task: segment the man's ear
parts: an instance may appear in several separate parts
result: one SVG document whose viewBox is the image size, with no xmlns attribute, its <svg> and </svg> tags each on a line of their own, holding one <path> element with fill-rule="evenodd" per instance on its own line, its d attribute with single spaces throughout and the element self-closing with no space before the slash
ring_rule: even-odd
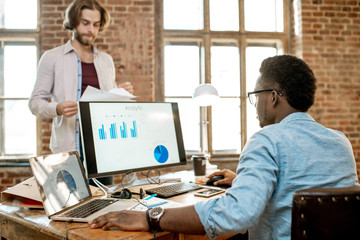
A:
<svg viewBox="0 0 360 240">
<path fill-rule="evenodd" d="M 271 101 L 274 108 L 279 102 L 279 97 L 277 93 L 275 92 L 277 91 L 272 91 L 271 94 Z"/>
</svg>

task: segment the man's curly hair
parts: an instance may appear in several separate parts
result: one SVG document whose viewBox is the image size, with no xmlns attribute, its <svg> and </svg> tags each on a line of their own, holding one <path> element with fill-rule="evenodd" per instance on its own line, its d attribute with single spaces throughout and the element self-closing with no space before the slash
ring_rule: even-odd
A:
<svg viewBox="0 0 360 240">
<path fill-rule="evenodd" d="M 101 16 L 100 23 L 100 27 L 99 31 L 101 32 L 103 31 L 109 26 L 110 22 L 110 16 L 108 12 L 98 1 L 94 0 L 74 0 L 67 8 L 65 14 L 65 19 L 63 23 L 63 26 L 65 30 L 74 30 L 79 24 L 80 23 L 81 11 L 85 9 L 95 10 L 99 11 Z"/>
<path fill-rule="evenodd" d="M 313 105 L 315 96 L 316 86 L 316 79 L 314 73 L 304 61 L 292 55 L 277 55 L 279 56 L 270 57 L 264 60 L 261 65 L 260 70 L 262 82 L 267 86 L 275 89 L 282 93 L 290 105 L 296 109 L 305 112 Z"/>
</svg>

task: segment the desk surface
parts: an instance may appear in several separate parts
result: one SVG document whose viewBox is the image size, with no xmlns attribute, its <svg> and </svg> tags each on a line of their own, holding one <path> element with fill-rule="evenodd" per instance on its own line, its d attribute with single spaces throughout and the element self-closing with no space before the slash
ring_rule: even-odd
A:
<svg viewBox="0 0 360 240">
<path fill-rule="evenodd" d="M 18 240 L 33 239 L 58 239 L 85 240 L 100 239 L 104 240 L 111 239 L 153 239 L 153 234 L 148 232 L 135 232 L 123 231 L 116 229 L 105 231 L 98 229 L 89 229 L 88 224 L 86 223 L 68 223 L 50 220 L 46 215 L 44 210 L 31 209 L 2 205 L 0 205 L 0 229 L 1 237 L 10 240 L 14 239 Z M 185 205 L 189 205 L 199 201 L 205 201 L 207 198 L 197 197 L 192 193 L 181 194 L 170 199 Z M 156 238 L 160 240 L 163 239 L 208 239 L 201 236 L 188 235 L 186 238 L 182 235 L 174 236 L 174 233 L 162 232 L 161 233 L 157 233 Z M 137 191 L 142 187 L 155 187 L 152 185 L 148 185 L 144 186 L 136 186 L 131 188 L 132 191 Z"/>
</svg>

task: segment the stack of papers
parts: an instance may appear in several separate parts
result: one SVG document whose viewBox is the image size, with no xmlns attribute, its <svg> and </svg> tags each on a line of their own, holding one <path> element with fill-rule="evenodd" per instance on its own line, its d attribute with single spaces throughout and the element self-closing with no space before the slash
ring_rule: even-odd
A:
<svg viewBox="0 0 360 240">
<path fill-rule="evenodd" d="M 12 187 L 10 187 L 2 192 L 1 193 L 1 204 L 6 205 L 21 207 L 36 208 L 43 208 L 42 200 L 39 191 L 36 181 L 34 177 L 32 177 Z"/>
</svg>

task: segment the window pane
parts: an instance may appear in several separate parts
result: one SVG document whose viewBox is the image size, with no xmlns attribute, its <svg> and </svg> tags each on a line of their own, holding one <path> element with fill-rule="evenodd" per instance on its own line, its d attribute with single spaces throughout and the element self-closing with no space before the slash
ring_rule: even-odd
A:
<svg viewBox="0 0 360 240">
<path fill-rule="evenodd" d="M 270 47 L 247 47 L 246 50 L 246 87 L 247 92 L 254 91 L 255 84 L 257 79 L 260 75 L 259 70 L 261 63 L 265 58 L 276 55 L 277 51 L 276 48 Z M 249 101 L 247 101 L 247 139 L 249 139 L 254 133 L 260 129 L 259 122 L 257 118 L 255 106 L 251 105 Z"/>
<path fill-rule="evenodd" d="M 5 155 L 18 154 L 30 154 L 32 155 L 36 153 L 36 118 L 31 113 L 28 107 L 28 100 L 18 101 L 12 101 L 8 100 L 10 101 L 5 101 L 4 108 L 5 123 L 5 127 L 3 130 L 5 134 Z"/>
<path fill-rule="evenodd" d="M 214 31 L 238 31 L 239 29 L 239 13 L 238 0 L 210 0 L 210 29 Z"/>
<path fill-rule="evenodd" d="M 221 98 L 218 103 L 214 104 L 212 107 L 212 144 L 213 150 L 219 152 L 220 150 L 232 153 L 240 153 L 241 146 L 240 127 L 240 98 Z"/>
<path fill-rule="evenodd" d="M 239 51 L 238 47 L 226 46 L 211 46 L 211 82 L 218 91 L 220 96 L 240 96 L 240 76 Z"/>
<path fill-rule="evenodd" d="M 37 50 L 36 46 L 7 45 L 5 45 L 4 52 L 4 95 L 7 97 L 30 97 L 35 81 L 36 76 L 37 56 Z"/>
<path fill-rule="evenodd" d="M 37 0 L 0 0 L 0 28 L 15 29 L 37 29 Z"/>
<path fill-rule="evenodd" d="M 277 32 L 282 32 L 284 27 L 283 24 L 283 0 L 245 0 L 244 9 L 245 7 L 245 31 L 261 31 L 268 32 L 272 31 Z"/>
<path fill-rule="evenodd" d="M 200 114 L 199 111 L 200 107 L 195 104 L 191 98 L 187 99 L 183 99 L 167 98 L 166 101 L 169 102 L 178 102 L 180 117 L 181 126 L 182 130 L 183 137 L 185 149 L 187 151 L 191 151 L 200 152 L 200 123 L 199 118 Z"/>
<path fill-rule="evenodd" d="M 198 30 L 203 29 L 203 0 L 164 0 L 163 3 L 164 29 L 191 30 Z"/>
<path fill-rule="evenodd" d="M 164 85 L 165 92 L 165 96 L 191 96 L 194 90 L 200 82 L 199 51 L 199 46 L 183 45 L 166 45 L 164 52 L 164 65 L 165 87 Z"/>
</svg>

